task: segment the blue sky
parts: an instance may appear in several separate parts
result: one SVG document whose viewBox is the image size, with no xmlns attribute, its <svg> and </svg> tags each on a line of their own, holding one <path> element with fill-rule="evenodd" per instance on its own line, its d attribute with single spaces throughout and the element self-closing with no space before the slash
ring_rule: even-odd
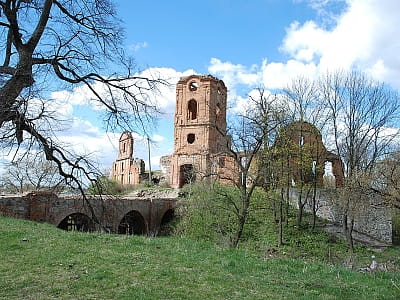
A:
<svg viewBox="0 0 400 300">
<path fill-rule="evenodd" d="M 257 86 L 263 86 L 269 89 L 283 88 L 294 78 L 300 75 L 313 78 L 328 70 L 356 68 L 369 74 L 375 79 L 389 83 L 395 89 L 400 90 L 400 35 L 399 0 L 209 0 L 195 1 L 173 0 L 149 0 L 143 1 L 117 0 L 117 13 L 124 23 L 126 34 L 125 46 L 128 53 L 136 58 L 137 65 L 144 74 L 157 74 L 174 84 L 179 78 L 193 73 L 202 74 L 211 74 L 223 80 L 228 88 L 230 105 L 233 111 L 237 106 L 246 105 L 246 95 Z M 84 94 L 79 88 L 71 92 L 61 91 L 52 95 L 54 99 L 68 98 L 68 103 L 59 110 L 72 119 L 70 130 L 58 138 L 69 143 L 78 151 L 94 153 L 102 166 L 109 167 L 117 154 L 117 143 L 120 132 L 104 134 L 101 124 L 101 114 L 88 105 Z M 156 142 L 152 149 L 152 167 L 157 169 L 159 157 L 173 152 L 173 119 L 175 100 L 174 85 L 169 89 L 163 86 L 156 100 L 164 114 L 151 138 Z M 135 156 L 145 159 L 147 155 L 146 146 L 137 138 Z"/>
<path fill-rule="evenodd" d="M 206 73 L 211 58 L 215 57 L 246 65 L 258 64 L 262 59 L 267 58 L 279 61 L 285 59 L 283 52 L 277 51 L 285 34 L 285 30 L 294 20 L 302 22 L 316 17 L 316 12 L 305 3 L 295 3 L 285 0 L 233 0 L 171 1 L 159 0 L 157 1 L 118 1 L 118 11 L 127 28 L 127 45 L 135 46 L 146 45 L 146 47 L 137 51 L 136 56 L 138 63 L 142 65 L 169 67 L 179 70 L 183 70 L 192 68 L 201 73 Z"/>
<path fill-rule="evenodd" d="M 211 74 L 223 80 L 228 87 L 230 106 L 245 105 L 247 94 L 254 88 L 261 85 L 271 89 L 282 88 L 294 77 L 303 75 L 315 78 L 322 72 L 339 68 L 357 68 L 370 74 L 378 80 L 384 80 L 398 90 L 400 86 L 400 60 L 397 53 L 400 49 L 400 43 L 392 38 L 400 33 L 400 23 L 397 12 L 400 7 L 398 0 L 206 0 L 199 1 L 167 0 L 154 0 L 138 1 L 116 0 L 118 14 L 123 21 L 126 32 L 125 45 L 128 53 L 135 57 L 138 67 L 146 73 L 159 74 L 174 83 L 182 76 L 194 73 L 203 74 Z M 159 157 L 173 152 L 173 117 L 175 101 L 175 92 L 173 88 L 169 90 L 163 88 L 157 101 L 165 114 L 159 121 L 153 138 L 156 142 L 152 150 L 152 160 L 153 168 L 158 168 Z M 96 114 L 88 113 L 88 107 L 76 106 L 73 110 L 74 115 L 85 120 L 93 135 L 99 135 L 99 139 L 106 143 Z M 99 156 L 99 161 L 106 166 L 116 157 L 116 142 L 119 133 L 107 136 L 108 142 L 114 146 Z M 137 139 L 135 157 L 147 158 L 146 146 Z"/>
</svg>

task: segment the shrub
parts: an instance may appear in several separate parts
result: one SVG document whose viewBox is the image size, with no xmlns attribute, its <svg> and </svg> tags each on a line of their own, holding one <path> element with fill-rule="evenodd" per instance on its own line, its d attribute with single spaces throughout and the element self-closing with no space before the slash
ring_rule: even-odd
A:
<svg viewBox="0 0 400 300">
<path fill-rule="evenodd" d="M 212 185 L 205 183 L 197 183 L 184 189 L 186 196 L 181 207 L 177 210 L 178 220 L 175 229 L 175 234 L 182 235 L 197 239 L 202 239 L 225 245 L 229 245 L 235 228 L 236 216 L 233 211 L 230 201 L 234 201 L 238 199 L 235 189 L 231 187 L 216 185 Z M 227 195 L 232 199 L 228 201 Z"/>
<path fill-rule="evenodd" d="M 122 193 L 123 191 L 123 187 L 117 182 L 105 176 L 100 176 L 95 183 L 91 184 L 88 188 L 88 193 L 94 195 L 98 194 L 117 195 Z"/>
</svg>

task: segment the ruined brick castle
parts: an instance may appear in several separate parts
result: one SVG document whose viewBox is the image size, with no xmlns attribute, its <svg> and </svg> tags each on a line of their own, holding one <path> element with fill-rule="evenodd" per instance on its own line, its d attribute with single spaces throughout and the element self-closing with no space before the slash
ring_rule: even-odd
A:
<svg viewBox="0 0 400 300">
<path fill-rule="evenodd" d="M 223 81 L 209 75 L 193 75 L 179 79 L 176 88 L 176 107 L 174 123 L 174 151 L 172 155 L 162 157 L 160 163 L 161 167 L 170 186 L 174 188 L 179 188 L 186 184 L 194 181 L 200 177 L 209 176 L 215 176 L 231 172 L 233 163 L 231 158 L 226 155 L 229 138 L 226 134 L 226 118 L 227 90 Z M 112 178 L 123 184 L 138 184 L 144 169 L 143 161 L 132 158 L 133 148 L 133 139 L 129 132 L 123 132 L 119 142 L 119 152 L 118 157 L 112 168 Z"/>
<path fill-rule="evenodd" d="M 143 160 L 138 158 L 133 158 L 134 150 L 134 140 L 131 133 L 126 130 L 121 136 L 119 140 L 119 147 L 117 159 L 113 164 L 111 170 L 111 178 L 122 184 L 127 185 L 136 185 L 140 183 L 143 175 L 145 171 L 145 165 Z"/>
</svg>

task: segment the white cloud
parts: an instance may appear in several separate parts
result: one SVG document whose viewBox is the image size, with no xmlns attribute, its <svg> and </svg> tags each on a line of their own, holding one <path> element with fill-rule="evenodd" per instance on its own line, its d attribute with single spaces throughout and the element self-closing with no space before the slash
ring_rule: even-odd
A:
<svg viewBox="0 0 400 300">
<path fill-rule="evenodd" d="M 337 70 L 354 68 L 367 73 L 377 80 L 384 81 L 390 84 L 396 89 L 400 89 L 400 57 L 398 53 L 400 49 L 400 40 L 395 38 L 400 34 L 400 19 L 397 12 L 399 7 L 398 0 L 296 0 L 302 2 L 308 2 L 324 19 L 318 20 L 308 20 L 302 24 L 296 21 L 288 26 L 280 50 L 289 55 L 289 59 L 284 62 L 276 62 L 265 59 L 258 65 L 246 66 L 215 58 L 211 58 L 208 69 L 210 73 L 222 79 L 229 88 L 228 101 L 235 104 L 233 111 L 241 111 L 246 104 L 245 97 L 254 87 L 264 87 L 271 90 L 284 88 L 295 77 L 302 76 L 314 79 L 324 72 Z M 324 20 L 328 17 L 329 21 Z"/>
<path fill-rule="evenodd" d="M 161 112 L 163 116 L 172 120 L 175 112 L 176 94 L 176 85 L 180 78 L 186 76 L 197 74 L 193 69 L 189 69 L 182 72 L 176 71 L 175 69 L 169 68 L 153 67 L 155 68 L 149 68 L 139 73 L 138 76 L 146 77 L 148 78 L 159 79 L 165 82 L 165 84 L 159 84 L 157 89 L 152 95 L 154 103 Z"/>
<path fill-rule="evenodd" d="M 237 98 L 241 94 L 239 90 L 241 86 L 246 86 L 251 87 L 255 86 L 260 85 L 261 75 L 259 66 L 255 65 L 248 67 L 244 66 L 240 64 L 234 64 L 231 62 L 224 62 L 217 58 L 211 58 L 209 66 L 208 71 L 220 79 L 223 80 L 228 90 L 228 102 L 235 102 Z"/>
<path fill-rule="evenodd" d="M 287 34 L 283 42 L 281 49 L 297 60 L 308 62 L 313 61 L 320 70 L 343 68 L 356 68 L 360 70 L 369 72 L 376 79 L 385 81 L 400 89 L 400 59 L 397 53 L 400 49 L 400 41 L 395 38 L 399 35 L 400 21 L 398 16 L 399 0 L 346 0 L 347 7 L 340 15 L 336 16 L 336 25 L 328 29 L 322 24 L 318 24 L 313 21 L 309 21 L 302 24 L 294 21 L 287 30 Z M 319 9 L 333 1 L 308 0 L 311 5 L 317 5 Z"/>
<path fill-rule="evenodd" d="M 165 137 L 161 136 L 157 134 L 154 134 L 152 138 L 151 139 L 155 142 L 160 142 L 165 141 Z"/>
<path fill-rule="evenodd" d="M 149 46 L 147 42 L 145 41 L 143 42 L 139 42 L 135 44 L 130 45 L 128 48 L 133 51 L 136 52 L 140 50 L 141 49 L 145 48 Z"/>
<path fill-rule="evenodd" d="M 140 78 L 158 79 L 164 82 L 157 85 L 157 89 L 149 92 L 145 100 L 148 104 L 156 106 L 165 117 L 172 118 L 175 110 L 175 100 L 176 96 L 175 87 L 180 77 L 196 74 L 194 70 L 190 69 L 182 72 L 177 71 L 171 68 L 148 68 L 134 75 Z M 51 94 L 51 98 L 55 101 L 65 106 L 69 105 L 71 108 L 75 105 L 83 105 L 88 106 L 97 111 L 105 109 L 104 105 L 102 105 L 96 100 L 94 95 L 87 85 L 81 85 L 74 88 L 70 91 L 68 90 L 56 91 Z M 97 82 L 92 85 L 96 92 L 106 99 L 108 94 L 108 89 L 101 83 Z M 147 85 L 146 81 L 139 79 L 134 81 L 143 86 Z M 121 102 L 119 107 L 123 108 L 126 103 Z"/>
<path fill-rule="evenodd" d="M 262 64 L 262 82 L 264 87 L 271 89 L 280 89 L 285 87 L 289 84 L 291 80 L 299 76 L 314 77 L 318 74 L 318 70 L 316 65 L 312 62 L 306 63 L 296 60 L 290 60 L 285 63 L 276 63 L 274 62 L 268 63 L 265 59 Z"/>
</svg>

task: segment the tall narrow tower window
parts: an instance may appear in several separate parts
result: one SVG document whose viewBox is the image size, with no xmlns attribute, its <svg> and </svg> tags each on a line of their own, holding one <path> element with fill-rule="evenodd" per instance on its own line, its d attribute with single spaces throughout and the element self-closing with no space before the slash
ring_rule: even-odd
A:
<svg viewBox="0 0 400 300">
<path fill-rule="evenodd" d="M 197 119 L 197 104 L 196 100 L 192 99 L 188 102 L 188 118 L 189 120 L 193 120 Z"/>
</svg>

